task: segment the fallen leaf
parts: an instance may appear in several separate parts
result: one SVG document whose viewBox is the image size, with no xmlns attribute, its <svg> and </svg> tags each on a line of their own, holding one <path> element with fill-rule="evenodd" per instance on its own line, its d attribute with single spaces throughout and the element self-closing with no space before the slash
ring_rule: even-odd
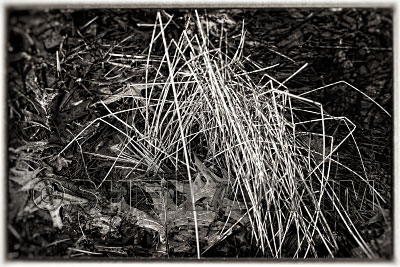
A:
<svg viewBox="0 0 400 267">
<path fill-rule="evenodd" d="M 17 183 L 22 186 L 24 186 L 30 182 L 34 179 L 35 179 L 38 174 L 44 169 L 42 168 L 37 168 L 36 170 L 30 171 L 26 169 L 20 169 L 15 167 L 10 169 L 10 175 L 9 179 Z"/>
<path fill-rule="evenodd" d="M 55 158 L 56 163 L 55 161 L 55 166 L 57 170 L 57 171 L 61 171 L 63 168 L 64 167 L 68 167 L 68 166 L 72 161 L 73 160 L 68 160 L 63 157 L 59 155 Z"/>
<path fill-rule="evenodd" d="M 102 103 L 102 102 L 107 105 L 108 104 L 112 103 L 124 98 L 131 97 L 142 97 L 141 92 L 141 90 L 145 89 L 147 87 L 144 85 L 140 85 L 130 84 L 130 85 L 122 87 L 120 90 L 106 97 L 102 100 L 93 104 L 93 105 L 97 105 Z"/>
</svg>

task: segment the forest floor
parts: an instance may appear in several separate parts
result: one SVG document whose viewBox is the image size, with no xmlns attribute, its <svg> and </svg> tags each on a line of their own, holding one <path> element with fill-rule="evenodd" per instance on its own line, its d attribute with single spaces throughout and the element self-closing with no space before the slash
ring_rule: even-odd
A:
<svg viewBox="0 0 400 267">
<path fill-rule="evenodd" d="M 198 176 L 190 186 L 186 176 L 174 169 L 174 162 L 160 164 L 163 174 L 157 175 L 150 163 L 144 172 L 141 164 L 133 168 L 131 163 L 147 155 L 121 157 L 115 169 L 118 146 L 124 142 L 117 129 L 123 129 L 125 135 L 135 130 L 121 120 L 110 126 L 103 116 L 134 107 L 121 85 L 136 84 L 134 96 L 145 99 L 143 84 L 147 83 L 148 70 L 154 79 L 157 68 L 147 70 L 149 45 L 154 37 L 154 24 L 158 19 L 166 21 L 174 16 L 165 32 L 165 40 L 179 39 L 188 16 L 193 10 L 180 10 L 124 9 L 51 9 L 47 10 L 8 10 L 8 64 L 7 74 L 8 96 L 8 259 L 125 258 L 196 258 L 196 247 L 200 246 L 202 257 L 289 257 L 312 254 L 297 254 L 288 246 L 297 242 L 288 240 L 286 251 L 279 251 L 271 246 L 269 252 L 263 252 L 255 238 L 253 221 L 241 218 L 244 213 L 233 211 L 228 214 L 222 209 L 209 211 L 208 207 L 231 205 L 236 198 L 223 197 L 226 192 L 217 189 L 226 182 L 215 177 L 222 177 L 226 171 L 206 159 L 205 140 L 201 139 L 191 152 L 197 152 L 190 159 L 204 179 Z M 358 173 L 364 173 L 379 197 L 377 208 L 350 211 L 351 220 L 370 249 L 369 256 L 387 259 L 392 257 L 392 138 L 393 90 L 392 11 L 384 9 L 324 9 L 217 9 L 199 10 L 201 21 L 208 25 L 207 32 L 218 43 L 220 28 L 224 27 L 226 53 L 234 59 L 237 47 L 243 47 L 239 56 L 251 63 L 248 72 L 254 71 L 253 78 L 262 79 L 259 70 L 268 67 L 268 76 L 284 84 L 292 95 L 307 94 L 308 99 L 321 103 L 327 115 L 346 118 L 356 126 L 352 136 L 357 143 L 356 147 L 345 141 L 341 147 L 340 162 Z M 338 224 L 335 229 L 337 248 L 331 255 L 317 243 L 315 255 L 322 257 L 367 257 L 357 241 Z M 166 206 L 161 195 L 171 193 L 172 205 L 184 210 L 173 210 L 172 219 L 161 218 Z M 62 197 L 58 204 L 43 201 L 43 188 L 61 193 Z M 357 192 L 356 205 L 363 206 L 364 197 L 361 183 L 351 183 L 352 192 Z M 154 43 L 152 61 L 161 61 L 164 47 L 161 43 Z M 188 204 L 191 196 L 199 206 L 198 221 L 194 222 Z M 352 181 L 353 175 L 337 168 L 335 176 Z M 130 177 L 133 172 L 136 178 L 134 184 L 120 183 L 116 177 Z M 339 81 L 345 81 L 359 90 L 342 83 L 310 93 L 310 91 Z M 251 202 L 244 192 L 237 202 Z M 229 229 L 223 237 L 214 238 L 223 229 Z M 345 138 L 345 132 L 335 131 L 337 138 Z M 159 68 L 160 72 L 168 76 L 168 68 Z M 168 227 L 159 226 L 161 221 L 170 223 Z M 121 212 L 134 207 L 134 213 Z M 174 99 L 166 94 L 166 102 Z M 288 235 L 296 230 L 289 228 Z M 177 158 L 184 155 L 176 152 Z"/>
</svg>

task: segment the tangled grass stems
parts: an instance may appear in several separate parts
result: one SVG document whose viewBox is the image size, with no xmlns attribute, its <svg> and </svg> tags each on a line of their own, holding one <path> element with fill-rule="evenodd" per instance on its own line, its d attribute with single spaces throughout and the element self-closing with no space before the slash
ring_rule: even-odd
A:
<svg viewBox="0 0 400 267">
<path fill-rule="evenodd" d="M 380 105 L 358 89 L 342 81 L 297 95 L 291 92 L 285 84 L 307 66 L 306 63 L 281 83 L 266 72 L 280 64 L 262 67 L 243 56 L 245 34 L 244 23 L 238 48 L 231 58 L 227 47 L 223 53 L 223 40 L 228 40 L 222 29 L 217 48 L 213 47 L 209 34 L 208 23 L 204 31 L 202 19 L 195 10 L 195 20 L 189 18 L 178 41 L 168 39 L 165 31 L 172 17 L 163 25 L 162 14 L 158 13 L 146 59 L 144 83 L 126 85 L 133 88 L 144 88 L 144 97 L 138 92 L 119 96 L 132 102 L 130 108 L 114 112 L 102 101 L 103 106 L 109 114 L 96 119 L 89 123 L 59 154 L 63 153 L 72 143 L 77 142 L 82 134 L 91 126 L 98 122 L 104 123 L 122 135 L 124 140 L 110 168 L 98 187 L 104 182 L 118 162 L 123 163 L 130 159 L 139 167 L 149 173 L 168 172 L 172 165 L 176 172 L 186 172 L 193 211 L 197 258 L 231 234 L 235 225 L 246 217 L 251 227 L 252 235 L 264 256 L 275 257 L 317 257 L 321 253 L 334 257 L 339 247 L 336 240 L 338 234 L 349 234 L 368 258 L 377 257 L 361 235 L 331 184 L 333 166 L 342 167 L 356 175 L 360 183 L 368 182 L 368 177 L 354 135 L 355 125 L 345 117 L 335 117 L 326 113 L 321 103 L 305 97 L 307 93 L 325 89 L 339 83 L 344 83 L 366 96 L 382 109 Z M 231 214 L 229 213 L 216 241 L 203 250 L 201 246 L 194 189 L 192 177 L 198 173 L 195 162 L 197 156 L 205 163 L 225 174 L 226 186 L 238 206 L 242 200 L 246 213 L 230 227 L 226 226 Z M 340 147 L 348 140 L 352 141 L 358 153 L 363 170 L 363 175 L 357 173 L 334 158 Z M 348 132 L 340 141 L 335 133 L 339 127 L 331 135 L 327 124 L 332 122 L 344 123 Z M 333 213 L 339 215 L 342 233 L 338 233 L 331 221 Z M 154 46 L 160 42 L 164 50 L 162 56 L 153 55 Z M 319 137 L 320 149 L 311 143 L 311 137 Z M 249 62 L 256 70 L 246 71 L 243 61 Z M 335 211 L 325 211 L 326 200 L 333 205 Z M 370 187 L 380 201 L 385 201 L 374 188 Z M 107 53 L 110 57 L 115 55 L 111 47 Z M 164 210 L 163 217 L 166 224 L 168 211 Z M 301 119 L 300 113 L 307 114 L 307 119 Z M 317 130 L 312 131 L 310 125 L 317 125 Z M 256 81 L 255 73 L 263 76 Z M 128 114 L 128 119 L 119 118 L 124 114 Z"/>
</svg>

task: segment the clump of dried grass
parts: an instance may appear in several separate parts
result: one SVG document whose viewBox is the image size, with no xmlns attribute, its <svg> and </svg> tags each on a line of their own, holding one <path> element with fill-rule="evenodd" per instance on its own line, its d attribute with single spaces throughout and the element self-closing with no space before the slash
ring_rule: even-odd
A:
<svg viewBox="0 0 400 267">
<path fill-rule="evenodd" d="M 189 19 L 178 40 L 168 38 L 165 29 L 172 21 L 172 16 L 165 22 L 162 15 L 158 12 L 147 56 L 143 59 L 145 71 L 144 81 L 140 84 L 125 84 L 121 94 L 100 102 L 109 113 L 91 122 L 81 133 L 97 122 L 102 122 L 120 133 L 124 141 L 120 145 L 112 166 L 102 180 L 105 181 L 118 162 L 130 162 L 145 173 L 186 172 L 191 193 L 198 257 L 204 252 L 199 240 L 196 209 L 192 182 L 196 171 L 195 160 L 196 154 L 206 164 L 221 173 L 233 200 L 244 205 L 245 215 L 250 221 L 252 235 L 264 255 L 275 257 L 317 257 L 321 251 L 334 258 L 338 248 L 337 235 L 347 235 L 355 241 L 365 255 L 371 258 L 376 256 L 359 232 L 332 185 L 334 178 L 333 170 L 339 166 L 345 168 L 357 177 L 357 183 L 368 183 L 367 173 L 360 174 L 341 164 L 336 156 L 343 142 L 353 142 L 358 151 L 353 134 L 355 125 L 345 117 L 335 117 L 326 113 L 321 104 L 306 97 L 308 92 L 297 96 L 284 85 L 306 66 L 305 65 L 281 83 L 268 74 L 268 69 L 278 66 L 261 67 L 243 55 L 245 33 L 243 29 L 240 43 L 232 56 L 224 49 L 225 37 L 223 30 L 216 46 L 211 40 L 207 23 L 195 12 L 195 19 Z M 123 98 L 129 100 L 130 107 L 114 113 L 107 104 Z M 232 231 L 233 226 L 221 228 L 218 241 L 224 240 Z M 339 129 L 347 132 L 341 140 L 335 134 Z M 162 54 L 154 49 L 156 45 L 163 48 Z M 383 200 L 372 187 L 368 189 L 377 194 L 377 200 Z M 253 71 L 247 71 L 245 66 L 252 65 Z M 69 143 L 71 144 L 80 138 L 80 134 Z M 333 214 L 339 219 L 332 223 Z M 255 79 L 260 74 L 264 74 L 261 79 Z M 334 208 L 328 211 L 327 206 Z"/>
</svg>

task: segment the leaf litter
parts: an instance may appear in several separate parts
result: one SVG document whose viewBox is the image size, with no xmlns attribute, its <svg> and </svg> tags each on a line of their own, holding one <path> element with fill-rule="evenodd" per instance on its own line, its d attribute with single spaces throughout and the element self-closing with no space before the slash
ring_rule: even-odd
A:
<svg viewBox="0 0 400 267">
<path fill-rule="evenodd" d="M 45 115 L 44 128 L 50 128 L 51 104 L 58 100 L 58 130 L 63 148 L 49 157 L 47 173 L 52 165 L 56 172 L 66 174 L 78 163 L 84 168 L 78 175 L 89 179 L 97 191 L 110 179 L 120 179 L 133 183 L 150 197 L 143 196 L 150 204 L 152 210 L 141 210 L 140 205 L 134 207 L 126 194 L 116 203 L 109 202 L 112 212 L 94 207 L 85 211 L 90 214 L 91 226 L 98 230 L 101 236 L 117 236 L 123 223 L 128 222 L 156 234 L 155 238 L 159 252 L 164 256 L 173 253 L 185 253 L 199 257 L 228 238 L 238 229 L 249 231 L 262 256 L 281 257 L 290 239 L 297 237 L 286 257 L 307 257 L 321 253 L 334 257 L 338 247 L 335 240 L 336 232 L 328 222 L 330 214 L 314 212 L 313 207 L 320 207 L 324 201 L 337 202 L 338 196 L 328 190 L 331 165 L 343 166 L 333 157 L 345 141 L 353 139 L 354 124 L 345 118 L 329 115 L 318 102 L 290 92 L 286 86 L 307 64 L 282 78 L 274 78 L 267 72 L 278 64 L 263 68 L 251 60 L 248 66 L 243 55 L 246 39 L 243 25 L 235 23 L 230 14 L 199 15 L 197 11 L 185 16 L 185 26 L 176 40 L 172 38 L 168 29 L 175 27 L 174 17 L 165 12 L 157 13 L 155 23 L 149 25 L 152 30 L 150 44 L 142 54 L 129 53 L 132 35 L 108 43 L 100 38 L 94 42 L 85 38 L 96 34 L 100 16 L 93 17 L 77 31 L 87 52 L 64 53 L 62 48 L 70 39 L 51 34 L 45 42 L 45 50 L 59 49 L 55 53 L 57 76 L 67 78 L 75 90 L 44 93 L 36 86 L 29 86 L 36 96 L 32 105 L 36 113 L 24 111 L 30 122 Z M 339 207 L 335 207 L 344 229 L 348 231 L 358 246 L 358 254 L 374 258 L 375 254 L 361 236 L 349 215 Z M 54 209 L 54 203 L 45 203 L 42 208 L 49 210 L 55 228 L 63 228 L 63 220 L 60 214 L 62 207 L 86 204 L 89 200 L 83 196 L 77 196 L 63 192 L 63 202 Z M 44 169 L 30 167 L 31 171 L 11 169 L 13 180 L 22 186 L 22 190 L 43 190 L 34 186 L 44 178 L 38 174 Z M 96 50 L 105 60 L 95 64 L 75 65 L 79 70 L 68 72 L 68 60 L 92 61 L 91 49 Z M 304 45 L 300 29 L 277 45 L 287 47 Z M 348 131 L 341 140 L 328 125 L 330 121 L 346 125 Z M 34 212 L 42 199 L 38 198 L 29 203 L 23 211 Z M 238 42 L 227 42 L 228 30 L 240 32 Z M 104 139 L 104 133 L 111 130 L 119 136 L 112 142 Z M 77 149 L 80 159 L 66 157 L 65 152 Z M 106 171 L 92 172 L 94 162 L 107 167 Z M 367 175 L 348 169 L 362 182 Z M 44 143 L 45 147 L 36 146 L 34 152 L 44 152 L 51 147 Z M 76 252 L 96 255 L 100 253 L 74 248 Z M 94 79 L 90 76 L 96 72 L 104 74 L 102 78 Z M 304 18 L 303 14 L 292 12 L 293 18 Z M 108 153 L 98 153 L 101 146 L 106 146 Z M 280 57 L 294 61 L 280 52 L 274 51 Z M 318 125 L 315 131 L 310 133 L 309 125 Z M 124 22 L 117 21 L 124 29 L 130 26 Z M 81 102 L 81 97 L 89 95 L 90 100 Z M 310 176 L 316 185 L 306 183 Z M 298 211 L 296 216 L 289 212 L 293 208 Z M 376 192 L 380 202 L 386 201 Z M 305 195 L 311 199 L 295 199 Z M 313 193 L 314 188 L 320 188 L 321 192 Z M 25 148 L 13 150 L 20 154 Z M 35 165 L 39 165 L 40 159 L 35 159 Z M 303 112 L 309 116 L 302 120 Z M 177 202 L 178 193 L 183 200 Z M 385 109 L 370 99 L 389 115 Z M 38 129 L 34 135 L 43 134 Z M 299 176 L 301 181 L 295 181 L 295 176 Z M 265 74 L 259 79 L 258 73 Z M 246 71 L 245 66 L 254 71 Z M 327 85 L 316 89 L 323 90 Z M 345 16 L 346 21 L 353 19 Z"/>
</svg>

